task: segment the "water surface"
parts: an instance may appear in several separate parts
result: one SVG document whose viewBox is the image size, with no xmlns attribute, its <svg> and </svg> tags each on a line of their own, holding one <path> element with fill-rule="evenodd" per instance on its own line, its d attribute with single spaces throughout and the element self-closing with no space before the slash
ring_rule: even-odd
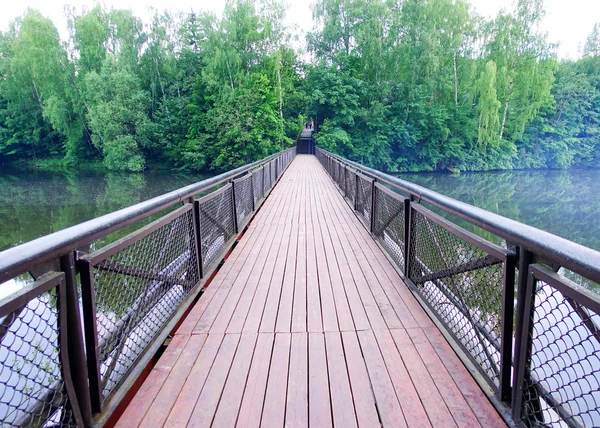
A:
<svg viewBox="0 0 600 428">
<path fill-rule="evenodd" d="M 423 186 L 459 200 L 538 228 L 600 251 L 600 170 L 546 170 L 544 171 L 524 171 L 469 173 L 457 175 L 435 173 L 419 174 L 400 174 L 399 177 Z"/>
<path fill-rule="evenodd" d="M 4 170 L 0 172 L 0 251 L 36 238 L 148 199 L 207 178 L 205 175 L 168 171 L 153 171 L 137 174 L 86 172 L 67 174 L 57 172 Z"/>
</svg>

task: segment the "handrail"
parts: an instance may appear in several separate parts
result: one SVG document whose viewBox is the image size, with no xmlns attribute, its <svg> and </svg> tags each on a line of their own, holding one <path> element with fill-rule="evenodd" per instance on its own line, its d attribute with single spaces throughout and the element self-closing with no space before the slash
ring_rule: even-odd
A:
<svg viewBox="0 0 600 428">
<path fill-rule="evenodd" d="M 33 264 L 41 264 L 82 246 L 139 220 L 185 200 L 196 194 L 207 190 L 269 161 L 293 149 L 287 149 L 260 160 L 226 172 L 216 176 L 181 188 L 156 197 L 84 222 L 5 250 L 0 253 L 0 284 L 17 275 L 24 273 Z"/>
<path fill-rule="evenodd" d="M 600 331 L 597 320 L 600 315 L 600 295 L 579 286 L 556 271 L 562 266 L 589 280 L 600 282 L 600 253 L 552 234 L 456 200 L 317 148 L 316 153 L 323 166 L 386 254 L 422 305 L 428 307 L 439 325 L 464 352 L 462 359 L 470 362 L 478 380 L 487 383 L 495 394 L 492 400 L 503 414 L 507 408 L 494 400 L 510 405 L 513 420 L 523 426 L 536 426 L 557 418 L 569 426 L 597 426 L 600 421 L 600 410 L 592 399 L 600 382 L 596 356 L 600 349 Z M 472 234 L 421 205 L 423 201 L 506 240 L 506 250 Z M 574 369 L 576 367 L 592 367 L 591 371 Z M 367 200 L 358 205 L 359 194 Z"/>
<path fill-rule="evenodd" d="M 573 271 L 595 282 L 600 283 L 600 252 L 539 229 L 446 196 L 434 191 L 410 182 L 389 175 L 334 154 L 320 148 L 316 149 L 340 161 L 404 191 L 418 201 L 424 201 L 445 211 L 469 222 L 482 229 L 495 234 L 504 239 L 509 243 L 518 245 L 550 261 L 560 263 L 561 266 Z"/>
<path fill-rule="evenodd" d="M 257 161 L 213 177 L 0 252 L 0 284 L 30 270 L 38 283 L 51 275 L 61 275 L 61 285 L 52 296 L 31 295 L 29 285 L 0 302 L 0 306 L 12 311 L 0 327 L 4 334 L 18 335 L 19 340 L 0 341 L 0 349 L 5 357 L 0 363 L 8 367 L 9 374 L 40 385 L 25 402 L 6 403 L 19 426 L 34 418 L 36 423 L 57 418 L 75 418 L 78 426 L 102 426 L 126 397 L 130 386 L 138 379 L 190 307 L 208 284 L 225 256 L 233 247 L 255 214 L 294 158 L 297 149 L 293 147 Z M 75 251 L 113 232 L 183 202 L 182 206 L 126 236 L 91 253 Z M 34 307 L 45 307 L 47 312 L 37 314 L 44 322 L 32 323 L 23 316 L 29 302 L 35 300 Z M 62 378 L 50 376 L 38 380 L 38 372 L 48 373 L 48 366 L 60 371 Z M 44 336 L 49 327 L 61 328 L 56 340 L 47 346 L 45 342 L 56 338 Z M 16 348 L 22 359 L 8 365 L 5 360 Z M 63 385 L 69 390 L 65 396 Z"/>
</svg>

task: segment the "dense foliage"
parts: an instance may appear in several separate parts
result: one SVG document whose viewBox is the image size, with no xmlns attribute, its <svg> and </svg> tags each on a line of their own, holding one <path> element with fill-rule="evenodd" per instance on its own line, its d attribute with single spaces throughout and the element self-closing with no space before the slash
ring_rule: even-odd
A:
<svg viewBox="0 0 600 428">
<path fill-rule="evenodd" d="M 153 21 L 145 24 L 128 11 L 97 8 L 81 12 L 68 10 L 70 37 L 62 42 L 53 23 L 32 9 L 12 23 L 10 30 L 0 34 L 0 163 L 26 159 L 60 159 L 63 166 L 101 160 L 109 169 L 139 171 L 154 163 L 197 170 L 228 169 L 291 145 L 306 117 L 315 119 L 320 146 L 387 171 L 600 167 L 600 26 L 595 26 L 584 46 L 581 60 L 557 62 L 553 47 L 538 29 L 544 15 L 543 0 L 517 0 L 512 11 L 503 11 L 489 21 L 475 14 L 466 0 L 317 0 L 313 6 L 314 30 L 306 37 L 310 61 L 301 61 L 308 56 L 292 48 L 292 32 L 283 25 L 286 10 L 280 0 L 230 0 L 221 18 L 208 13 L 169 14 L 156 12 Z"/>
<path fill-rule="evenodd" d="M 70 39 L 63 43 L 51 21 L 32 9 L 13 22 L 9 31 L 0 35 L 0 163 L 21 159 L 60 158 L 65 166 L 89 160 L 100 160 L 111 170 L 141 171 L 151 162 L 198 170 L 230 168 L 267 155 L 293 143 L 298 130 L 298 113 L 285 108 L 284 99 L 293 101 L 300 81 L 298 60 L 282 24 L 284 10 L 280 3 L 240 0 L 228 4 L 221 19 L 207 13 L 174 15 L 156 13 L 151 23 L 145 24 L 128 11 L 103 9 L 100 5 L 84 13 L 69 12 Z"/>
</svg>

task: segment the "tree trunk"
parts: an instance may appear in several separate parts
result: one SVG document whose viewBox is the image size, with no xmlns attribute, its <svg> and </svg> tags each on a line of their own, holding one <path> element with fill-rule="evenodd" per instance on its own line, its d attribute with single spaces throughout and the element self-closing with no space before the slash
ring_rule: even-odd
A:
<svg viewBox="0 0 600 428">
<path fill-rule="evenodd" d="M 283 106 L 282 87 L 281 74 L 280 65 L 277 69 L 277 74 L 279 91 L 279 110 L 281 121 L 282 132 L 281 141 L 281 150 L 285 149 L 284 148 L 284 144 L 283 133 L 284 129 L 283 116 Z"/>
<path fill-rule="evenodd" d="M 455 88 L 455 105 L 458 106 L 458 87 L 457 70 L 456 55 L 456 51 L 454 52 L 453 61 L 454 74 Z"/>
</svg>

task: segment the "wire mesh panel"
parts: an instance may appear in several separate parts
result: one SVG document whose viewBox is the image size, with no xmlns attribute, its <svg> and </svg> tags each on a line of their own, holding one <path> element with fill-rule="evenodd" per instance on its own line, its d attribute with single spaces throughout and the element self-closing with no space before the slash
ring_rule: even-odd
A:
<svg viewBox="0 0 600 428">
<path fill-rule="evenodd" d="M 348 169 L 346 171 L 347 176 L 346 179 L 346 183 L 345 196 L 351 204 L 353 209 L 355 205 L 356 193 L 356 174 L 352 170 Z"/>
<path fill-rule="evenodd" d="M 372 197 L 372 190 L 373 180 L 361 174 L 357 174 L 358 178 L 357 183 L 357 187 L 358 191 L 357 193 L 356 210 L 360 218 L 364 220 L 365 224 L 370 226 L 371 219 Z"/>
<path fill-rule="evenodd" d="M 39 278 L 0 302 L 0 419 L 2 426 L 35 427 L 47 426 L 60 427 L 81 426 L 81 418 L 70 377 L 66 336 L 67 325 L 64 274 L 52 272 Z"/>
<path fill-rule="evenodd" d="M 420 206 L 413 204 L 411 214 L 411 236 L 409 260 L 409 276 L 423 298 L 471 357 L 491 385 L 499 386 L 500 356 L 503 277 L 503 263 L 506 251 L 468 232 L 461 229 Z"/>
<path fill-rule="evenodd" d="M 234 181 L 236 207 L 236 211 L 238 228 L 240 231 L 252 213 L 253 209 L 252 180 L 252 176 L 250 174 L 242 178 Z"/>
<path fill-rule="evenodd" d="M 254 206 L 257 207 L 259 206 L 259 201 L 263 198 L 264 194 L 263 179 L 263 167 L 262 167 L 252 172 L 252 182 L 254 198 Z"/>
<path fill-rule="evenodd" d="M 264 177 L 263 184 L 264 185 L 263 192 L 263 196 L 267 195 L 271 187 L 271 178 L 270 163 L 268 163 L 264 165 L 263 170 Z"/>
<path fill-rule="evenodd" d="M 375 237 L 382 245 L 395 262 L 403 272 L 405 264 L 404 246 L 405 236 L 405 213 L 404 198 L 394 193 L 390 190 L 377 183 L 375 186 L 375 203 L 374 226 L 373 233 Z"/>
<path fill-rule="evenodd" d="M 232 186 L 228 185 L 215 192 L 199 200 L 201 248 L 202 265 L 204 270 L 224 251 L 228 242 L 235 234 L 235 227 L 233 213 Z"/>
<path fill-rule="evenodd" d="M 530 266 L 529 291 L 533 293 L 532 304 L 528 311 L 528 322 L 525 323 L 527 346 L 525 365 L 522 372 L 520 420 L 528 426 L 574 426 L 595 427 L 600 426 L 600 298 L 564 277 L 538 265 Z"/>
<path fill-rule="evenodd" d="M 271 168 L 271 187 L 275 184 L 277 179 L 276 172 L 276 160 L 274 160 L 270 162 Z"/>
<path fill-rule="evenodd" d="M 82 268 L 82 292 L 88 359 L 93 369 L 97 371 L 95 378 L 100 384 L 91 387 L 93 393 L 98 394 L 101 401 L 118 387 L 148 345 L 177 310 L 182 302 L 200 281 L 192 209 L 192 204 L 183 207 L 124 238 L 83 258 L 81 262 L 88 269 Z"/>
</svg>

